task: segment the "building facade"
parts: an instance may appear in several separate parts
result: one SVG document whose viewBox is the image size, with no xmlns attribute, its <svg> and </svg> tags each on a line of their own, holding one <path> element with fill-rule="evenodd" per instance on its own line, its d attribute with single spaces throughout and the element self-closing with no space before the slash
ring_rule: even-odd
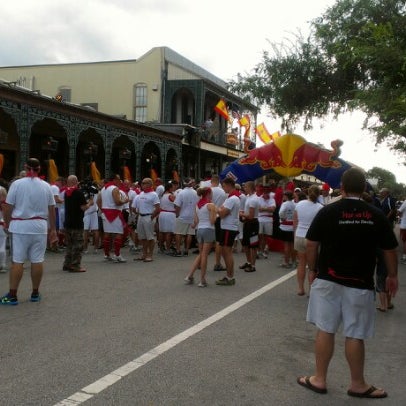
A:
<svg viewBox="0 0 406 406">
<path fill-rule="evenodd" d="M 58 149 L 54 153 L 59 165 L 70 170 L 76 169 L 83 145 L 93 142 L 97 147 L 99 164 L 106 177 L 116 170 L 122 146 L 130 150 L 132 156 L 127 160 L 138 179 L 148 166 L 154 167 L 160 176 L 166 179 L 171 178 L 170 167 L 175 168 L 183 175 L 199 178 L 208 172 L 219 172 L 230 162 L 242 155 L 242 137 L 246 135 L 236 119 L 232 122 L 215 113 L 214 109 L 220 98 L 224 99 L 229 109 L 237 115 L 246 113 L 251 119 L 251 128 L 255 130 L 258 111 L 256 106 L 241 99 L 227 91 L 226 83 L 167 47 L 156 47 L 136 60 L 67 64 L 8 67 L 0 68 L 1 87 L 0 130 L 8 134 L 10 143 L 7 147 L 17 151 L 21 148 L 22 155 L 17 153 L 15 159 L 9 152 L 7 159 L 13 161 L 15 168 L 21 167 L 19 156 L 34 155 L 40 147 L 36 134 L 51 136 L 58 140 Z M 12 91 L 16 91 L 15 98 L 29 98 L 31 104 L 20 103 L 27 112 L 22 113 L 7 99 Z M 248 133 L 252 139 L 256 136 Z M 0 151 L 4 149 L 1 143 Z"/>
</svg>

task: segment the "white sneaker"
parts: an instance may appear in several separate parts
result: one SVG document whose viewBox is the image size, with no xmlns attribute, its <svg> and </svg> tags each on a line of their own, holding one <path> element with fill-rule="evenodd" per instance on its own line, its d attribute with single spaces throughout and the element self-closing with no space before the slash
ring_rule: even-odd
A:
<svg viewBox="0 0 406 406">
<path fill-rule="evenodd" d="M 121 255 L 117 256 L 115 255 L 114 254 L 113 259 L 114 262 L 123 263 L 127 262 L 126 258 L 125 260 Z"/>
</svg>

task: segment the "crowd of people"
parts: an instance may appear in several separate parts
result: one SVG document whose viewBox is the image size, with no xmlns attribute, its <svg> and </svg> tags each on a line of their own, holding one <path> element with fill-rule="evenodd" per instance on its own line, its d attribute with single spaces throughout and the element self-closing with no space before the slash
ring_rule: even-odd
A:
<svg viewBox="0 0 406 406">
<path fill-rule="evenodd" d="M 194 285 L 196 271 L 200 271 L 198 287 L 207 288 L 208 255 L 214 251 L 215 262 L 213 271 L 226 273 L 215 282 L 220 286 L 235 286 L 234 255 L 240 245 L 246 261 L 238 267 L 248 273 L 256 272 L 256 260 L 268 258 L 270 237 L 283 241 L 282 268 L 296 268 L 298 295 L 305 296 L 309 292 L 307 320 L 317 326 L 315 375 L 298 377 L 298 384 L 318 393 L 327 393 L 327 370 L 334 350 L 334 337 L 341 324 L 346 338 L 345 351 L 351 374 L 349 396 L 375 398 L 386 397 L 386 392 L 366 383 L 363 375 L 364 357 L 364 340 L 374 333 L 375 289 L 379 294 L 380 304 L 377 309 L 383 312 L 393 309 L 392 299 L 397 291 L 397 241 L 393 229 L 397 214 L 406 212 L 406 203 L 397 210 L 395 202 L 387 189 L 382 189 L 378 196 L 366 191 L 365 174 L 354 167 L 344 173 L 340 192 L 331 193 L 328 185 L 312 185 L 302 188 L 296 187 L 293 181 L 276 183 L 272 178 L 266 184 L 249 181 L 239 186 L 231 177 L 221 181 L 216 173 L 198 184 L 193 178 L 185 178 L 181 187 L 176 179 L 163 184 L 161 179 L 144 178 L 141 182 L 132 183 L 117 176 L 100 184 L 80 183 L 75 175 L 57 179 L 52 186 L 40 177 L 40 161 L 30 157 L 24 170 L 7 188 L 0 186 L 0 271 L 6 271 L 6 239 L 10 234 L 11 263 L 9 292 L 0 298 L 0 304 L 18 305 L 18 289 L 25 260 L 31 263 L 32 291 L 30 301 L 41 301 L 40 286 L 46 249 L 64 253 L 63 271 L 78 273 L 87 271 L 81 264 L 83 254 L 103 252 L 103 260 L 112 263 L 126 263 L 121 251 L 127 243 L 132 252 L 140 254 L 133 259 L 145 263 L 153 262 L 155 253 L 175 257 L 187 256 L 195 243 L 198 251 L 183 282 Z M 406 214 L 400 222 L 400 239 L 403 245 L 402 261 L 406 261 Z"/>
</svg>

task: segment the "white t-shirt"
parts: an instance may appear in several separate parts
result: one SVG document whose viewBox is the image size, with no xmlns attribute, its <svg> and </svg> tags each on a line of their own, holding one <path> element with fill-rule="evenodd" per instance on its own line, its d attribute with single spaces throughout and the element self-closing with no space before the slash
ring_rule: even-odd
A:
<svg viewBox="0 0 406 406">
<path fill-rule="evenodd" d="M 153 191 L 146 193 L 144 191 L 139 194 L 139 196 L 135 199 L 137 211 L 142 215 L 145 214 L 151 214 L 153 213 L 155 209 L 155 205 L 160 204 L 160 201 L 158 196 L 156 192 Z"/>
<path fill-rule="evenodd" d="M 226 199 L 223 205 L 224 207 L 230 210 L 230 213 L 225 217 L 221 219 L 220 224 L 220 228 L 227 230 L 238 231 L 239 221 L 240 202 L 240 198 L 236 195 L 232 195 Z"/>
<path fill-rule="evenodd" d="M 164 185 L 161 184 L 156 187 L 155 191 L 157 194 L 159 198 L 161 198 L 165 191 L 165 189 Z"/>
<path fill-rule="evenodd" d="M 295 210 L 297 214 L 298 224 L 296 229 L 295 236 L 300 237 L 305 237 L 310 225 L 314 218 L 317 213 L 323 206 L 322 204 L 318 202 L 314 203 L 309 200 L 302 200 L 297 203 Z"/>
<path fill-rule="evenodd" d="M 269 208 L 273 207 L 275 210 L 276 206 L 276 203 L 273 197 L 269 197 L 269 199 L 266 199 L 262 196 L 258 198 L 259 209 L 260 208 Z M 258 214 L 258 221 L 261 223 L 272 223 L 273 221 L 273 213 L 266 211 L 259 211 Z"/>
<path fill-rule="evenodd" d="M 215 205 L 217 207 L 221 207 L 221 206 L 224 202 L 227 196 L 227 195 L 223 189 L 219 186 L 215 186 L 211 188 L 212 192 L 212 201 Z"/>
<path fill-rule="evenodd" d="M 284 202 L 283 202 L 280 208 L 279 214 L 280 218 L 280 224 L 279 228 L 283 231 L 293 231 L 293 215 L 295 208 L 295 204 L 292 200 L 288 200 Z"/>
<path fill-rule="evenodd" d="M 9 231 L 13 233 L 26 234 L 47 234 L 48 227 L 47 223 L 49 206 L 55 205 L 54 195 L 49 184 L 37 177 L 26 177 L 14 181 L 11 185 L 5 202 L 12 205 L 13 209 L 11 215 L 12 219 L 9 225 Z"/>
<path fill-rule="evenodd" d="M 399 227 L 402 229 L 406 229 L 406 199 L 401 205 L 398 211 L 401 213 L 401 218 Z"/>
<path fill-rule="evenodd" d="M 178 218 L 182 221 L 186 223 L 193 223 L 194 219 L 195 212 L 195 208 L 196 204 L 199 199 L 196 192 L 192 187 L 186 187 L 180 191 L 177 195 L 174 204 L 180 208 L 180 210 Z"/>
<path fill-rule="evenodd" d="M 258 196 L 254 193 L 255 194 L 248 195 L 246 198 L 244 208 L 244 214 L 247 215 L 249 214 L 251 208 L 254 208 L 254 218 L 258 218 L 259 208 L 259 200 Z"/>
</svg>

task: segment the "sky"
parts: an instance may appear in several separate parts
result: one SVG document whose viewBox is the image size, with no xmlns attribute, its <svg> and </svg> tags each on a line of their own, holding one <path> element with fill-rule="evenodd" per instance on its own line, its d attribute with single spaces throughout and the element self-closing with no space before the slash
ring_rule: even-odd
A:
<svg viewBox="0 0 406 406">
<path fill-rule="evenodd" d="M 2 22 L 0 26 L 0 66 L 14 66 L 36 64 L 82 62 L 130 59 L 137 59 L 154 47 L 167 46 L 223 80 L 235 79 L 238 73 L 250 73 L 256 64 L 261 61 L 263 52 L 271 49 L 270 44 L 291 41 L 300 33 L 304 35 L 308 33 L 310 21 L 322 15 L 336 0 L 292 0 L 288 1 L 264 0 L 238 0 L 228 1 L 206 0 L 37 0 L 2 1 Z M 321 122 L 316 122 L 312 131 L 306 132 L 299 126 L 294 132 L 311 142 L 319 142 L 329 148 L 332 140 L 343 139 L 341 158 L 368 170 L 375 166 L 388 170 L 394 174 L 398 183 L 406 183 L 406 166 L 402 165 L 403 160 L 392 152 L 383 144 L 376 148 L 374 140 L 369 132 L 361 130 L 363 117 L 360 113 L 338 117 L 338 121 L 328 119 Z M 258 125 L 263 121 L 270 132 L 280 131 L 280 121 L 268 118 L 264 109 L 258 119 Z"/>
</svg>

